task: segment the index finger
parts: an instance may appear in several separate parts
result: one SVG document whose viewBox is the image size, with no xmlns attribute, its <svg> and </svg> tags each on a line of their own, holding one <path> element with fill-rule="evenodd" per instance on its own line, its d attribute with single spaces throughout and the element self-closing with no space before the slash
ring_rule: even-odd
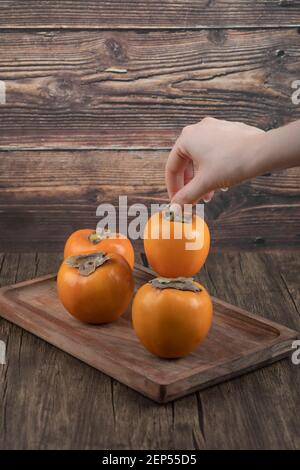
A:
<svg viewBox="0 0 300 470">
<path fill-rule="evenodd" d="M 167 188 L 170 199 L 184 186 L 184 175 L 189 163 L 189 159 L 183 155 L 179 150 L 178 141 L 176 141 L 168 157 L 165 170 L 165 175 Z"/>
</svg>

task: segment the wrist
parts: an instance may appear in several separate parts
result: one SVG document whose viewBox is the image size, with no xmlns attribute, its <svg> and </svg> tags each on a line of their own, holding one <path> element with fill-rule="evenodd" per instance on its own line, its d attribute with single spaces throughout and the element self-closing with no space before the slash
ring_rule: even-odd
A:
<svg viewBox="0 0 300 470">
<path fill-rule="evenodd" d="M 268 155 L 268 161 L 270 164 L 271 169 L 281 170 L 285 168 L 289 168 L 295 166 L 299 166 L 300 162 L 300 122 L 296 121 L 288 125 L 275 129 L 271 130 L 266 133 L 266 138 L 265 151 Z"/>
<path fill-rule="evenodd" d="M 253 136 L 249 137 L 243 144 L 243 152 L 245 159 L 243 169 L 244 174 L 242 179 L 244 180 L 269 172 L 271 168 L 270 152 L 267 133 L 263 132 Z"/>
</svg>

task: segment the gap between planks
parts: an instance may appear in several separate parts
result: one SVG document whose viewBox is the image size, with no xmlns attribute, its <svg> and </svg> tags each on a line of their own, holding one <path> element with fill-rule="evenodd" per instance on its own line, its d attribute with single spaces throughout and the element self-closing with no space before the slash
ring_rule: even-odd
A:
<svg viewBox="0 0 300 470">
<path fill-rule="evenodd" d="M 274 26 L 274 23 L 258 25 L 245 25 L 241 24 L 237 25 L 231 25 L 213 26 L 205 25 L 181 27 L 175 26 L 161 27 L 157 25 L 152 27 L 151 26 L 145 27 L 140 26 L 130 27 L 123 26 L 113 27 L 83 26 L 73 27 L 63 26 L 57 27 L 49 25 L 49 26 L 38 27 L 18 26 L 7 28 L 1 28 L 0 35 L 19 32 L 28 33 L 59 32 L 118 32 L 137 32 L 141 34 L 146 34 L 150 32 L 168 32 L 172 33 L 177 32 L 182 32 L 205 31 L 214 30 L 218 31 L 223 30 L 246 31 L 257 31 L 267 29 L 277 30 L 298 29 L 300 26 L 300 20 L 299 23 Z"/>
</svg>

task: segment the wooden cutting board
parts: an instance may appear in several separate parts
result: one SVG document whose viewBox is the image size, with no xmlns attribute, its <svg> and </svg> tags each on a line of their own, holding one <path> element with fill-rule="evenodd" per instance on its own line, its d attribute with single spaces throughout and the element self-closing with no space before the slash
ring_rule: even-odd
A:
<svg viewBox="0 0 300 470">
<path fill-rule="evenodd" d="M 97 326 L 82 324 L 69 315 L 61 304 L 57 296 L 55 275 L 49 275 L 0 289 L 0 315 L 10 321 L 143 394 L 160 403 L 164 403 L 192 392 L 239 375 L 267 364 L 288 355 L 292 348 L 292 341 L 298 337 L 297 332 L 214 298 L 214 319 L 213 326 L 206 340 L 190 356 L 180 359 L 165 360 L 157 358 L 142 347 L 131 327 L 130 310 L 115 323 Z M 135 270 L 136 288 L 154 276 L 150 270 L 141 266 L 136 266 Z"/>
</svg>

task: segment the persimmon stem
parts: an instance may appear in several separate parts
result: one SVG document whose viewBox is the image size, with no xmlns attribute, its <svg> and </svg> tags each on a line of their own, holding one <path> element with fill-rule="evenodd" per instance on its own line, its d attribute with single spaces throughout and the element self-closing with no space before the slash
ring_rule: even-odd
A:
<svg viewBox="0 0 300 470">
<path fill-rule="evenodd" d="M 88 276 L 94 272 L 101 266 L 109 260 L 110 258 L 106 253 L 102 252 L 96 252 L 92 253 L 83 255 L 71 256 L 65 259 L 65 263 L 74 268 L 76 268 L 79 270 L 79 274 L 83 276 Z"/>
<path fill-rule="evenodd" d="M 176 278 L 166 278 L 161 277 L 150 280 L 149 283 L 154 287 L 162 290 L 165 289 L 175 289 L 185 291 L 197 292 L 201 292 L 201 288 L 195 284 L 194 280 L 191 278 L 178 277 Z"/>
<path fill-rule="evenodd" d="M 185 214 L 181 210 L 180 213 L 176 213 L 176 211 L 171 209 L 169 204 L 163 212 L 163 217 L 167 220 L 171 222 L 191 223 L 192 221 L 192 213 Z"/>
<path fill-rule="evenodd" d="M 111 232 L 109 229 L 105 229 L 101 227 L 100 228 L 96 228 L 95 232 L 91 233 L 88 238 L 89 238 L 89 241 L 94 244 L 97 244 L 110 236 Z"/>
</svg>

